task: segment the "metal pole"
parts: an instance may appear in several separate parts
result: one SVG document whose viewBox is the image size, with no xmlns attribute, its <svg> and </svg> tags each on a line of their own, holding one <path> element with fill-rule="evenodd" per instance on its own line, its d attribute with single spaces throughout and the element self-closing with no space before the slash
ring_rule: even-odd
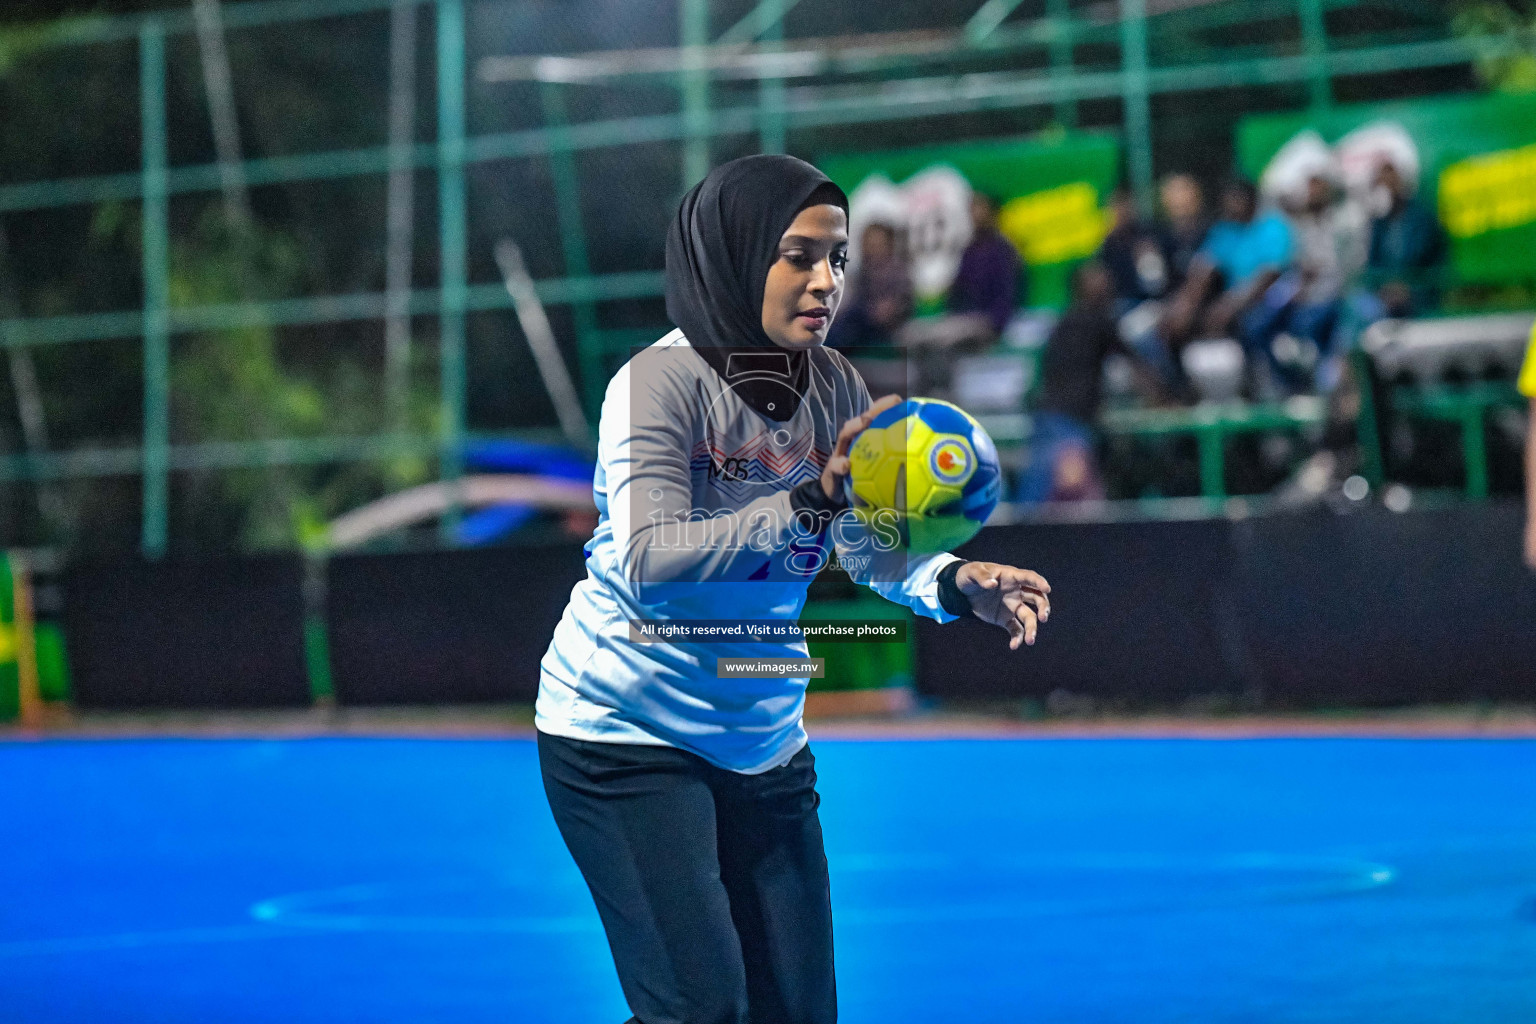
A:
<svg viewBox="0 0 1536 1024">
<path fill-rule="evenodd" d="M 463 0 L 437 0 L 438 113 L 439 135 L 438 159 L 441 266 L 440 353 L 440 407 L 442 438 L 440 457 L 440 480 L 456 484 L 462 475 L 462 451 L 466 417 L 465 310 L 467 302 L 467 254 L 466 189 L 464 151 L 465 125 L 465 36 Z M 459 518 L 459 502 L 455 499 L 441 522 L 441 536 L 445 543 L 453 543 Z"/>
<path fill-rule="evenodd" d="M 390 104 L 389 109 L 389 172 L 387 194 L 385 361 L 385 390 L 391 429 L 404 430 L 408 425 L 411 330 L 410 308 L 414 236 L 414 142 L 416 113 L 415 94 L 417 53 L 417 0 L 397 0 L 391 14 Z"/>
<path fill-rule="evenodd" d="M 583 413 L 581 400 L 572 381 L 533 280 L 529 274 L 520 249 L 512 239 L 506 237 L 496 246 L 495 255 L 507 290 L 539 372 L 568 442 L 575 447 L 585 447 L 590 437 L 589 425 Z"/>
<path fill-rule="evenodd" d="M 1314 115 L 1326 112 L 1332 106 L 1332 95 L 1327 60 L 1327 45 L 1326 26 L 1322 0 L 1299 0 L 1299 14 L 1302 28 L 1304 51 L 1308 58 L 1310 107 Z"/>
<path fill-rule="evenodd" d="M 957 90 L 955 76 L 903 79 L 900 91 L 876 83 L 861 95 L 846 86 L 798 88 L 785 109 L 789 128 L 808 128 L 940 116 L 984 110 L 1009 110 L 1050 105 L 1064 97 L 1082 101 L 1123 97 L 1123 75 L 1118 70 L 1098 71 L 1080 67 L 1070 79 L 1061 82 L 1033 73 L 978 76 Z M 1356 76 L 1465 65 L 1476 58 L 1520 53 L 1518 46 L 1504 38 L 1455 38 L 1330 50 L 1323 61 L 1331 77 Z M 1165 94 L 1305 82 L 1310 75 L 1305 55 L 1294 54 L 1206 62 L 1148 70 L 1150 93 Z M 0 185 L 0 211 L 40 209 L 141 198 L 143 177 L 138 171 Z M 388 146 L 250 159 L 244 165 L 247 182 L 254 186 L 388 173 Z M 680 111 L 583 122 L 570 127 L 571 148 L 586 149 L 675 141 L 688 137 Z M 466 140 L 466 162 L 477 163 L 543 155 L 552 146 L 547 128 L 472 136 Z M 708 132 L 712 136 L 748 136 L 758 132 L 759 109 L 753 104 L 716 108 L 709 113 Z M 218 189 L 217 164 L 178 166 L 169 173 L 170 191 L 177 195 Z M 429 142 L 412 147 L 416 167 L 435 168 L 435 147 Z M 233 8 L 225 14 L 233 25 Z"/>
<path fill-rule="evenodd" d="M 1050 53 L 1052 77 L 1059 80 L 1071 79 L 1074 56 L 1074 42 L 1070 24 L 1071 15 L 1070 0 L 1048 0 L 1048 13 L 1051 23 Z M 1077 105 L 1071 98 L 1063 97 L 1055 102 L 1055 118 L 1058 124 L 1065 128 L 1074 128 L 1077 124 Z"/>
<path fill-rule="evenodd" d="M 786 86 L 783 77 L 764 77 L 759 84 L 759 103 L 761 110 L 759 125 L 759 145 L 762 153 L 784 153 L 787 147 L 787 128 L 785 112 Z M 762 35 L 763 51 L 774 52 L 781 50 L 784 37 L 783 19 L 787 9 L 786 0 L 764 0 L 765 14 L 770 20 Z"/>
<path fill-rule="evenodd" d="M 247 186 L 243 171 L 242 151 L 220 0 L 193 0 L 192 6 L 204 80 L 227 220 L 232 228 L 243 229 L 252 221 Z"/>
<path fill-rule="evenodd" d="M 1356 420 L 1356 435 L 1362 459 L 1362 472 L 1372 487 L 1379 488 L 1385 483 L 1385 463 L 1381 441 L 1377 407 L 1378 398 L 1376 392 L 1378 383 L 1369 356 L 1357 347 L 1348 356 L 1360 392 L 1360 408 Z"/>
<path fill-rule="evenodd" d="M 335 696 L 330 656 L 326 614 L 328 562 L 326 552 L 322 549 L 305 552 L 302 594 L 304 604 L 303 641 L 305 666 L 312 703 L 318 706 L 334 706 Z"/>
<path fill-rule="evenodd" d="M 704 64 L 708 42 L 708 0 L 680 0 L 680 37 L 684 52 L 682 84 L 682 103 L 687 132 L 683 153 L 682 183 L 685 190 L 707 175 L 710 165 L 709 140 L 710 121 L 709 110 L 709 80 Z"/>
<path fill-rule="evenodd" d="M 965 26 L 965 36 L 974 43 L 982 42 L 1005 21 L 1022 2 L 1022 0 L 988 0 L 970 17 Z"/>
<path fill-rule="evenodd" d="M 17 665 L 20 722 L 23 727 L 36 728 L 43 724 L 44 709 L 40 689 L 37 660 L 33 590 L 33 575 L 25 555 L 20 552 L 11 552 L 6 556 L 9 563 L 12 590 L 13 640 Z"/>
<path fill-rule="evenodd" d="M 760 0 L 755 8 L 719 36 L 715 41 L 716 45 L 727 45 L 753 42 L 758 39 L 774 25 L 780 23 L 788 11 L 799 4 L 802 0 Z"/>
<path fill-rule="evenodd" d="M 1461 412 L 1463 448 L 1466 478 L 1466 496 L 1474 500 L 1481 500 L 1488 497 L 1489 483 L 1489 470 L 1486 448 L 1484 407 L 1472 404 Z"/>
<path fill-rule="evenodd" d="M 569 120 L 563 87 L 556 83 L 541 83 L 540 91 L 546 125 L 553 135 L 549 156 L 556 201 L 556 212 L 565 269 L 568 276 L 586 278 L 590 271 L 580 200 L 580 192 L 574 152 L 567 143 Z M 586 409 L 595 417 L 599 411 L 606 384 L 603 368 L 601 344 L 594 302 L 584 301 L 573 304 L 573 316 L 577 337 L 578 362 Z"/>
<path fill-rule="evenodd" d="M 7 322 L 0 320 L 0 341 L 7 349 L 19 420 L 26 449 L 31 454 L 44 455 L 50 448 L 46 416 L 31 349 L 22 345 L 9 343 Z M 0 314 L 9 320 L 19 315 L 21 307 L 15 284 L 4 225 L 0 223 Z M 61 531 L 67 527 L 69 508 L 60 489 L 40 482 L 36 489 L 36 499 L 46 527 Z"/>
<path fill-rule="evenodd" d="M 1150 117 L 1148 52 L 1145 0 L 1121 0 L 1122 94 L 1124 127 L 1131 184 L 1143 214 L 1148 216 L 1152 213 L 1153 168 Z"/>
<path fill-rule="evenodd" d="M 159 21 L 145 22 L 139 37 L 140 65 L 142 176 L 142 231 L 144 399 L 142 505 L 142 551 L 151 560 L 163 556 L 167 546 L 169 467 L 169 232 L 168 217 L 165 35 Z"/>
</svg>

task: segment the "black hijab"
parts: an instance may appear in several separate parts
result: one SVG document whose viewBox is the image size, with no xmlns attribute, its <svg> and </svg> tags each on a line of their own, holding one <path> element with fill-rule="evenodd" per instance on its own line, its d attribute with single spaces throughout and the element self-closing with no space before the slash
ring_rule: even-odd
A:
<svg viewBox="0 0 1536 1024">
<path fill-rule="evenodd" d="M 778 258 L 779 240 L 802 209 L 824 203 L 849 209 L 843 190 L 810 164 L 787 155 L 756 155 L 737 159 L 715 168 L 685 195 L 669 230 L 666 249 L 665 299 L 668 316 L 721 378 L 760 414 L 781 422 L 792 417 L 809 386 L 807 351 L 789 351 L 775 344 L 761 328 L 766 275 Z"/>
</svg>

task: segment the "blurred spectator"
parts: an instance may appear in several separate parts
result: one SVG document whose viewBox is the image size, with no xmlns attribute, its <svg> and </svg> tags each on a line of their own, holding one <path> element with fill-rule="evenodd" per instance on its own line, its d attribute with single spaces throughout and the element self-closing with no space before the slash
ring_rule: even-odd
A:
<svg viewBox="0 0 1536 1024">
<path fill-rule="evenodd" d="M 913 354 L 910 368 L 916 393 L 940 398 L 950 393 L 953 359 L 956 354 L 979 352 L 995 344 L 1023 298 L 1020 287 L 1025 268 L 1016 248 L 998 229 L 996 201 L 978 191 L 972 195 L 970 210 L 974 229 L 946 298 L 946 315 L 913 320 L 906 324 L 896 335 L 896 343 Z"/>
<path fill-rule="evenodd" d="M 1381 165 L 1374 179 L 1371 200 L 1376 215 L 1370 227 L 1367 280 L 1375 289 L 1382 316 L 1398 317 L 1417 315 L 1433 309 L 1438 302 L 1438 273 L 1446 257 L 1445 235 L 1434 212 L 1414 195 L 1413 188 L 1394 164 L 1387 162 Z"/>
<path fill-rule="evenodd" d="M 1211 228 L 1197 258 L 1220 274 L 1221 296 L 1206 318 L 1208 330 L 1227 331 L 1238 315 L 1249 309 L 1292 263 L 1293 245 L 1289 227 L 1276 211 L 1259 211 L 1257 189 L 1251 182 L 1239 179 L 1229 183 L 1222 196 L 1222 219 Z"/>
<path fill-rule="evenodd" d="M 1174 343 L 1165 332 L 1169 311 L 1164 304 L 1183 287 L 1191 264 L 1206 238 L 1209 227 L 1205 216 L 1203 192 L 1196 178 L 1185 173 L 1166 176 L 1159 189 L 1165 221 L 1149 226 L 1141 218 L 1129 190 L 1117 189 L 1112 206 L 1114 224 L 1099 253 L 1114 279 L 1122 317 L 1120 324 L 1121 334 L 1156 373 L 1164 390 L 1175 393 L 1184 386 L 1183 374 L 1174 357 Z"/>
<path fill-rule="evenodd" d="M 1015 247 L 998 229 L 998 203 L 982 192 L 974 192 L 971 199 L 972 238 L 962 254 L 955 278 L 946 297 L 946 309 L 957 314 L 977 313 L 984 315 L 995 336 L 1000 335 L 1017 307 L 1027 299 L 1027 280 L 1022 260 Z"/>
<path fill-rule="evenodd" d="M 1369 237 L 1366 216 L 1359 204 L 1347 198 L 1331 179 L 1321 174 L 1312 174 L 1306 182 L 1302 198 L 1286 202 L 1295 241 L 1295 266 L 1272 287 L 1259 308 L 1244 325 L 1244 343 L 1251 353 L 1262 352 L 1291 391 L 1313 384 L 1314 371 L 1326 391 L 1337 382 L 1338 361 L 1334 359 L 1335 337 L 1345 289 L 1365 264 Z"/>
<path fill-rule="evenodd" d="M 1172 292 L 1181 287 L 1187 275 L 1191 262 L 1205 242 L 1210 226 L 1206 213 L 1203 189 L 1192 175 L 1180 173 L 1164 177 L 1160 187 L 1160 201 L 1165 220 L 1163 232 L 1169 260 L 1169 285 L 1167 291 Z"/>
<path fill-rule="evenodd" d="M 860 237 L 859 261 L 849 285 L 849 294 L 833 323 L 827 343 L 835 347 L 859 348 L 887 346 L 892 343 L 894 333 L 911 318 L 914 304 L 910 263 L 900 245 L 897 231 L 889 225 L 877 222 L 866 225 Z"/>
<path fill-rule="evenodd" d="M 1042 357 L 1040 387 L 1034 410 L 1030 463 L 1020 482 L 1017 500 L 1033 502 L 1102 498 L 1104 493 L 1096 461 L 1096 424 L 1102 402 L 1102 383 L 1105 360 L 1117 352 L 1130 358 L 1141 376 L 1145 368 L 1141 359 L 1122 342 L 1114 313 L 1116 298 L 1112 275 L 1102 263 L 1087 262 L 1074 271 L 1071 305 L 1051 332 Z"/>
<path fill-rule="evenodd" d="M 1365 265 L 1371 229 L 1361 206 L 1346 196 L 1333 181 L 1323 175 L 1314 175 L 1308 180 L 1304 202 L 1291 212 L 1297 245 L 1296 264 L 1300 289 L 1298 296 L 1302 303 L 1315 304 L 1338 301 L 1346 286 Z"/>
<path fill-rule="evenodd" d="M 1177 352 L 1193 337 L 1238 337 L 1250 351 L 1250 365 L 1262 363 L 1264 357 L 1253 358 L 1266 340 L 1265 331 L 1295 295 L 1295 289 L 1273 288 L 1293 262 L 1293 245 L 1290 228 L 1278 213 L 1259 210 L 1257 188 L 1245 179 L 1233 179 L 1222 192 L 1222 219 L 1212 226 L 1204 244 L 1190 264 L 1187 280 L 1164 316 L 1164 335 Z"/>
<path fill-rule="evenodd" d="M 1111 202 L 1112 226 L 1099 249 L 1098 259 L 1112 279 L 1115 295 L 1122 313 L 1145 301 L 1161 298 L 1174 285 L 1171 264 L 1171 244 L 1162 231 L 1141 216 L 1133 193 L 1124 187 L 1116 189 Z"/>
</svg>

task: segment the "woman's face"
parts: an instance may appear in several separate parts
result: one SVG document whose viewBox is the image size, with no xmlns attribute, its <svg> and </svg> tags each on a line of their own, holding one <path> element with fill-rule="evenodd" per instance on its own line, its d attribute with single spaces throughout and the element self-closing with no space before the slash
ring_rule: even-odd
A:
<svg viewBox="0 0 1536 1024">
<path fill-rule="evenodd" d="M 848 241 L 846 213 L 840 208 L 829 204 L 809 207 L 799 213 L 778 243 L 778 257 L 770 268 L 765 283 L 762 313 L 762 329 L 775 344 L 790 350 L 806 349 L 823 343 L 842 295 Z"/>
</svg>

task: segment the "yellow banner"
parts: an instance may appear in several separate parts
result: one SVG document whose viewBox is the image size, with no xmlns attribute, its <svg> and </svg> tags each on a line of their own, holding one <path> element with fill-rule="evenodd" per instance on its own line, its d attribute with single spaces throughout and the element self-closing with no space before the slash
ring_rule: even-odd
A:
<svg viewBox="0 0 1536 1024">
<path fill-rule="evenodd" d="M 1029 265 L 1038 266 L 1063 263 L 1090 256 L 1098 249 L 1109 229 L 1110 212 L 1100 208 L 1098 191 L 1088 182 L 1073 182 L 1068 184 L 1014 198 L 1003 206 L 999 215 L 999 229 L 1020 251 Z"/>
<path fill-rule="evenodd" d="M 1536 222 L 1536 144 L 1495 152 L 1466 159 L 1445 168 L 1439 179 L 1439 206 L 1441 218 L 1449 234 L 1458 238 L 1467 238 Z"/>
</svg>

